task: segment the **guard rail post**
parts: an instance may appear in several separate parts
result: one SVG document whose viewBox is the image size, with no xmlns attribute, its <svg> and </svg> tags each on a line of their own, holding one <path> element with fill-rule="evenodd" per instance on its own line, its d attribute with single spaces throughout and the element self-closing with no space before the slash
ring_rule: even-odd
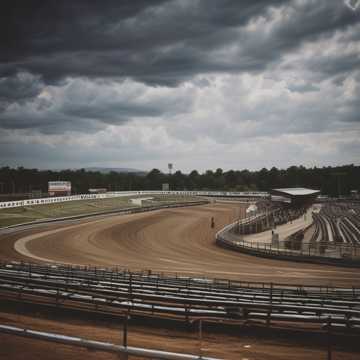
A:
<svg viewBox="0 0 360 360">
<path fill-rule="evenodd" d="M 200 319 L 199 322 L 199 330 L 198 334 L 199 346 L 199 357 L 201 360 L 202 356 L 202 319 Z"/>
<path fill-rule="evenodd" d="M 128 340 L 127 342 L 128 336 L 128 324 L 129 316 L 127 313 L 123 320 L 123 345 L 126 349 L 127 347 L 127 346 Z M 127 358 L 127 354 L 125 354 L 124 360 L 128 359 Z"/>
<path fill-rule="evenodd" d="M 328 317 L 327 324 L 327 360 L 331 360 L 332 358 L 332 345 L 331 328 L 331 317 Z"/>
</svg>

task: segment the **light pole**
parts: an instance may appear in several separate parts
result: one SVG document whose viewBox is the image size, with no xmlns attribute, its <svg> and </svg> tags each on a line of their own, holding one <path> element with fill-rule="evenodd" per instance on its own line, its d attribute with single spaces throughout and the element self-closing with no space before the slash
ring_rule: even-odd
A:
<svg viewBox="0 0 360 360">
<path fill-rule="evenodd" d="M 173 167 L 173 163 L 168 163 L 169 176 L 170 175 L 172 174 Z"/>
</svg>

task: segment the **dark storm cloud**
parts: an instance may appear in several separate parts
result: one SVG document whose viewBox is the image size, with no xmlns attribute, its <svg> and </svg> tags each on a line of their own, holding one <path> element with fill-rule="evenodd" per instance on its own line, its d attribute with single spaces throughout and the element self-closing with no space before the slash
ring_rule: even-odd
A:
<svg viewBox="0 0 360 360">
<path fill-rule="evenodd" d="M 175 85 L 199 73 L 218 72 L 259 71 L 265 68 L 269 63 L 280 59 L 283 54 L 305 41 L 350 25 L 359 20 L 359 15 L 337 0 L 298 3 L 286 0 L 232 1 L 203 0 L 161 1 L 132 1 L 76 1 L 72 2 L 50 1 L 11 1 L 2 13 L 0 36 L 0 77 L 16 73 L 19 69 L 41 75 L 47 83 L 69 76 L 104 77 L 130 77 L 149 84 Z M 283 17 L 268 34 L 263 34 L 261 28 L 254 34 L 241 33 L 237 30 L 260 16 L 270 17 L 269 8 L 285 8 Z M 216 52 L 228 46 L 239 46 L 239 51 L 233 54 L 217 56 Z"/>
<path fill-rule="evenodd" d="M 351 9 L 340 0 L 141 0 L 78 1 L 30 0 L 2 2 L 0 17 L 0 144 L 10 150 L 0 152 L 14 159 L 24 157 L 23 152 L 32 158 L 31 151 L 42 160 L 53 158 L 62 145 L 69 135 L 79 142 L 85 159 L 90 150 L 82 147 L 87 141 L 96 144 L 101 136 L 109 137 L 115 134 L 114 148 L 118 148 L 118 137 L 123 137 L 119 150 L 149 158 L 176 148 L 178 153 L 188 145 L 187 160 L 195 149 L 208 154 L 220 143 L 234 148 L 240 139 L 254 139 L 260 136 L 274 140 L 278 134 L 335 134 L 342 125 L 347 129 L 349 138 L 358 130 L 360 81 L 358 76 L 360 28 L 360 11 Z M 3 144 L 1 137 L 9 137 L 10 143 Z M 52 145 L 53 152 L 42 151 Z M 215 154 L 222 154 L 220 146 Z"/>
<path fill-rule="evenodd" d="M 222 64 L 222 59 L 208 61 L 206 53 L 236 40 L 236 35 L 232 30 L 247 23 L 252 18 L 266 13 L 269 7 L 284 4 L 286 0 L 238 1 L 207 1 L 107 1 L 103 2 L 83 1 L 68 2 L 44 1 L 11 2 L 7 10 L 3 14 L 0 39 L 2 48 L 0 56 L 0 74 L 7 75 L 22 69 L 41 75 L 48 81 L 57 80 L 67 76 L 112 77 L 132 77 L 154 84 L 174 84 L 196 73 L 209 71 L 242 68 L 242 63 L 237 66 L 233 63 L 226 65 Z M 244 65 L 250 68 L 263 66 L 254 61 Z"/>
</svg>

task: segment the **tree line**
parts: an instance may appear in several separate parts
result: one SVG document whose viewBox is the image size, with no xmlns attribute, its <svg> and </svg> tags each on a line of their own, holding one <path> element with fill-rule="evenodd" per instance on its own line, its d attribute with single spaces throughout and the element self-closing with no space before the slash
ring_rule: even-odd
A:
<svg viewBox="0 0 360 360">
<path fill-rule="evenodd" d="M 172 174 L 166 174 L 156 168 L 145 174 L 129 173 L 120 173 L 114 172 L 104 173 L 97 171 L 87 171 L 83 169 L 75 170 L 63 170 L 59 171 L 4 167 L 0 168 L 0 194 L 30 193 L 36 190 L 46 193 L 48 188 L 48 181 L 72 181 L 72 193 L 87 193 L 89 188 L 105 188 L 109 191 L 144 190 L 158 190 L 162 188 L 162 184 L 168 183 L 171 190 L 213 190 L 236 191 L 267 191 L 272 188 L 291 187 L 307 187 L 321 190 L 322 194 L 331 196 L 348 195 L 352 189 L 360 191 L 360 166 L 351 165 L 337 166 L 338 167 L 307 168 L 303 166 L 292 166 L 286 169 L 279 169 L 275 167 L 268 169 L 264 168 L 256 171 L 242 170 L 234 170 L 224 171 L 219 168 L 214 171 L 210 170 L 200 173 L 195 169 L 186 175 L 179 170 Z"/>
</svg>

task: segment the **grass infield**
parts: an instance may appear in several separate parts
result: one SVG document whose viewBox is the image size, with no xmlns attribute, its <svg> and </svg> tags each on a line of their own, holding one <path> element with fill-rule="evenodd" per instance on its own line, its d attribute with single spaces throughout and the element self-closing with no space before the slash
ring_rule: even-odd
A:
<svg viewBox="0 0 360 360">
<path fill-rule="evenodd" d="M 44 219 L 59 218 L 63 217 L 95 213 L 133 207 L 139 207 L 131 203 L 130 200 L 139 197 L 152 197 L 152 199 L 143 202 L 143 206 L 157 205 L 188 201 L 199 200 L 194 197 L 190 197 L 170 195 L 141 196 L 133 196 L 113 198 L 71 201 L 59 203 L 39 205 L 5 209 L 0 209 L 0 227 L 2 227 Z"/>
</svg>

